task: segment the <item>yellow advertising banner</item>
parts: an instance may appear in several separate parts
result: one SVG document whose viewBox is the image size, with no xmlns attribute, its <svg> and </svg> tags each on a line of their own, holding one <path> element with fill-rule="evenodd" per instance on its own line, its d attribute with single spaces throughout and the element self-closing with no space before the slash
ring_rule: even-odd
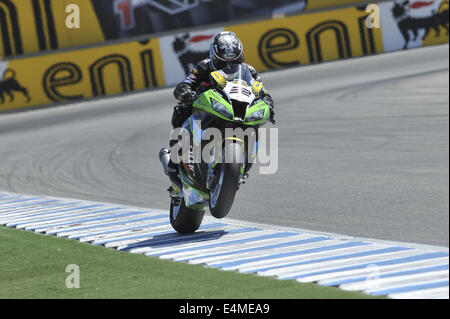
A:
<svg viewBox="0 0 450 319">
<path fill-rule="evenodd" d="M 0 62 L 0 92 L 0 111 L 42 105 L 56 102 L 73 101 L 90 98 L 95 96 L 112 95 L 148 88 L 164 86 L 165 82 L 159 48 L 159 42 L 157 38 L 145 41 L 134 42 L 52 54 L 30 58 Z"/>
<path fill-rule="evenodd" d="M 147 17 L 143 16 L 146 6 L 151 5 L 144 1 L 116 0 L 108 0 L 100 3 L 101 0 L 65 0 L 0 0 L 0 57 L 8 57 L 31 53 L 46 51 L 89 44 L 104 43 L 107 39 L 115 39 L 153 33 L 156 32 L 147 25 L 155 19 L 154 12 Z M 361 0 L 308 0 L 305 9 L 313 9 L 336 5 L 341 5 Z M 66 23 L 75 14 L 79 14 L 80 28 L 69 27 Z M 130 23 L 130 25 L 117 25 L 117 20 Z M 152 2 L 153 11 L 158 12 L 161 10 L 153 8 L 158 3 Z M 166 28 L 159 31 L 170 31 L 170 23 Z M 177 21 L 178 17 L 175 13 L 172 18 Z M 183 2 L 179 0 L 178 5 L 182 7 Z M 201 10 L 194 6 L 193 11 Z M 137 29 L 131 33 L 130 28 Z M 77 12 L 72 11 L 75 6 Z M 209 24 L 214 23 L 212 19 Z M 161 21 L 156 26 L 161 25 Z M 200 6 L 201 2 L 196 5 Z M 166 20 L 170 17 L 166 16 Z"/>
<path fill-rule="evenodd" d="M 234 32 L 240 37 L 246 48 L 246 61 L 260 71 L 299 65 L 303 65 L 338 59 L 362 56 L 369 54 L 380 53 L 384 51 L 381 30 L 376 28 L 369 28 L 365 25 L 368 14 L 364 8 L 351 7 L 344 9 L 308 14 L 241 25 L 236 25 L 225 28 Z"/>
<path fill-rule="evenodd" d="M 448 1 L 442 1 L 439 6 L 436 10 L 432 11 L 431 18 L 427 19 L 434 21 L 429 28 L 429 31 L 424 34 L 422 42 L 422 46 L 436 45 L 449 42 L 449 8 L 450 6 Z"/>
<path fill-rule="evenodd" d="M 142 42 L 135 41 L 114 45 L 106 45 L 88 49 L 54 53 L 42 56 L 0 62 L 0 111 L 67 101 L 86 99 L 96 96 L 111 95 L 147 88 L 171 85 L 181 82 L 195 65 L 209 54 L 210 39 L 218 32 L 224 30 L 234 31 L 244 43 L 246 61 L 259 71 L 304 65 L 412 48 L 448 42 L 448 1 L 425 2 L 418 0 L 410 0 L 409 4 L 388 1 L 377 4 L 379 19 L 373 17 L 373 12 L 367 12 L 365 6 L 360 6 L 237 25 L 167 35 Z M 92 36 L 97 36 L 95 27 Z M 0 0 L 1 5 L 6 0 Z M 78 40 L 78 35 L 72 36 Z"/>
<path fill-rule="evenodd" d="M 356 4 L 366 2 L 366 3 L 369 1 L 365 0 L 307 0 L 306 10 L 310 10 L 323 8 L 332 7 L 342 6 L 352 4 Z"/>
<path fill-rule="evenodd" d="M 84 44 L 101 43 L 105 41 L 104 36 L 93 8 L 90 0 L 60 0 L 56 1 L 44 0 L 0 0 L 0 32 L 1 36 L 0 45 L 0 57 L 6 57 L 42 51 L 53 50 L 60 48 L 79 46 Z M 80 28 L 68 28 L 66 21 L 74 11 L 65 12 L 68 5 L 78 5 L 80 16 Z"/>
</svg>

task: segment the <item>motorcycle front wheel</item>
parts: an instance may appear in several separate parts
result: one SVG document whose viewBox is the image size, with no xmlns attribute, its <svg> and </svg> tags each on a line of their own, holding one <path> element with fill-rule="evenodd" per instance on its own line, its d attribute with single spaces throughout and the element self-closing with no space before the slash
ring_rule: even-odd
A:
<svg viewBox="0 0 450 319">
<path fill-rule="evenodd" d="M 216 218 L 223 218 L 227 215 L 231 208 L 237 191 L 239 187 L 239 181 L 241 174 L 241 168 L 243 164 L 243 154 L 241 145 L 234 143 L 230 143 L 224 147 L 223 154 L 226 159 L 233 159 L 228 163 L 219 163 L 217 169 L 216 180 L 210 192 L 209 208 L 212 216 Z"/>
<path fill-rule="evenodd" d="M 181 200 L 177 199 L 172 199 L 170 207 L 170 222 L 172 226 L 178 233 L 183 234 L 190 234 L 195 232 L 200 226 L 202 222 L 205 212 L 188 208 L 185 205 L 184 197 Z"/>
</svg>

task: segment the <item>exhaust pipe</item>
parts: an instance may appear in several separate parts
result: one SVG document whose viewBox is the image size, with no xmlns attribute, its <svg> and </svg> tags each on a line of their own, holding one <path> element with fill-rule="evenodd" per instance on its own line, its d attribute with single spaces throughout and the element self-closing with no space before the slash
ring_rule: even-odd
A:
<svg viewBox="0 0 450 319">
<path fill-rule="evenodd" d="M 171 182 L 178 186 L 181 190 L 181 181 L 178 176 L 177 171 L 173 168 L 169 167 L 170 160 L 170 152 L 168 149 L 164 148 L 160 150 L 159 154 L 159 158 L 164 170 L 164 173 L 170 178 Z"/>
<path fill-rule="evenodd" d="M 170 168 L 169 169 L 170 156 L 170 152 L 168 149 L 164 148 L 162 149 L 161 149 L 159 153 L 159 157 L 160 161 L 163 166 L 164 170 L 164 173 L 169 176 L 169 172 Z"/>
</svg>

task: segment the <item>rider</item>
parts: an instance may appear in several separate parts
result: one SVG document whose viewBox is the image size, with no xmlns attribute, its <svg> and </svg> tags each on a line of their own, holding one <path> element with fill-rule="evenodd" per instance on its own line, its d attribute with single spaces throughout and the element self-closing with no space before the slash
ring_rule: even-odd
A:
<svg viewBox="0 0 450 319">
<path fill-rule="evenodd" d="M 192 105 L 198 95 L 196 91 L 201 88 L 206 89 L 212 85 L 210 73 L 221 69 L 229 65 L 236 64 L 244 64 L 244 50 L 241 42 L 234 32 L 224 31 L 215 35 L 210 46 L 210 56 L 198 63 L 196 67 L 191 72 L 186 79 L 177 86 L 174 91 L 174 97 L 181 102 L 174 108 L 172 119 L 172 125 L 174 129 L 181 127 L 184 122 L 192 113 Z M 263 89 L 260 98 L 269 105 L 270 111 L 270 120 L 275 124 L 274 115 L 274 103 L 272 97 Z M 246 63 L 255 81 L 262 82 L 260 77 L 254 68 Z M 169 169 L 174 175 L 178 165 L 169 160 Z M 177 141 L 172 139 L 170 146 L 172 147 Z"/>
<path fill-rule="evenodd" d="M 174 91 L 174 97 L 182 103 L 175 107 L 172 119 L 173 128 L 180 127 L 184 122 L 192 113 L 192 104 L 195 100 L 197 96 L 196 90 L 201 86 L 208 87 L 212 85 L 210 75 L 211 72 L 219 70 L 231 64 L 240 64 L 244 63 L 244 50 L 241 42 L 237 37 L 235 33 L 228 31 L 224 31 L 215 35 L 210 47 L 210 57 L 205 59 L 198 63 L 196 67 L 191 72 L 186 79 L 177 86 Z M 272 97 L 264 90 L 260 97 L 270 106 L 271 120 L 273 120 L 274 114 L 274 105 Z M 247 65 L 253 77 L 256 81 L 261 82 L 261 78 L 253 67 Z"/>
</svg>

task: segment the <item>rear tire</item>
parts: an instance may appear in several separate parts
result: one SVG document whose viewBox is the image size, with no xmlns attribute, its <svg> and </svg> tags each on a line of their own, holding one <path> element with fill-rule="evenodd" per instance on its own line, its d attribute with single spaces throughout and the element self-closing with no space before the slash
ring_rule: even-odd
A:
<svg viewBox="0 0 450 319">
<path fill-rule="evenodd" d="M 171 200 L 170 211 L 170 222 L 172 226 L 178 233 L 183 234 L 190 234 L 195 232 L 200 226 L 202 222 L 205 212 L 187 208 L 185 204 L 184 198 L 182 198 L 179 205 L 174 205 L 175 200 L 173 199 Z"/>
<path fill-rule="evenodd" d="M 236 143 L 231 143 L 226 145 L 223 153 L 226 158 L 231 158 L 233 159 L 232 163 L 225 163 L 219 164 L 216 184 L 211 188 L 210 193 L 209 208 L 212 216 L 216 218 L 224 218 L 229 213 L 235 198 L 236 193 L 239 187 L 239 181 L 241 174 L 241 168 L 243 164 L 243 154 L 241 146 Z"/>
</svg>

